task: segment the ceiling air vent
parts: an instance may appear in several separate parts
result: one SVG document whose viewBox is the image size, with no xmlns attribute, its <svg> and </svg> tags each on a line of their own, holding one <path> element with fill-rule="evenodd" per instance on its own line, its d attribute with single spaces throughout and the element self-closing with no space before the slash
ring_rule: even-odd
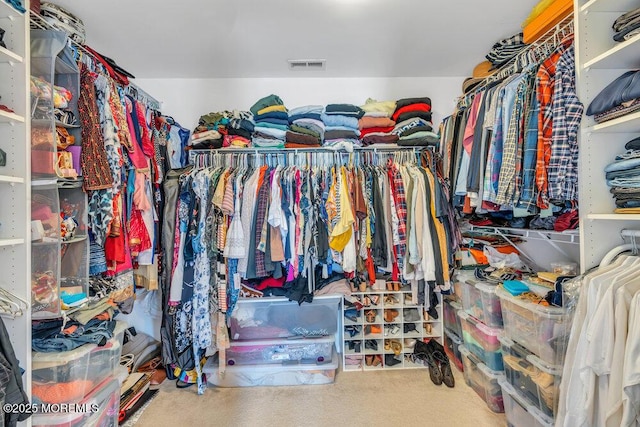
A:
<svg viewBox="0 0 640 427">
<path fill-rule="evenodd" d="M 325 70 L 326 60 L 322 59 L 316 59 L 312 60 L 288 60 L 290 70 Z"/>
</svg>

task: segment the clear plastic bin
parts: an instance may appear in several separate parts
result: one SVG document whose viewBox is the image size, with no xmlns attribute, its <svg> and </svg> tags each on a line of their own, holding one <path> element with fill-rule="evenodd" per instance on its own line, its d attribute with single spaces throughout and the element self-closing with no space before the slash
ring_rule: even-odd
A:
<svg viewBox="0 0 640 427">
<path fill-rule="evenodd" d="M 338 296 L 315 297 L 312 303 L 304 303 L 300 305 L 296 302 L 281 298 L 244 299 L 239 301 L 231 316 L 230 322 L 231 340 L 238 340 L 274 339 L 278 338 L 331 336 L 337 333 L 338 316 L 342 297 Z"/>
<path fill-rule="evenodd" d="M 313 338 L 301 340 L 290 340 L 284 339 L 278 340 L 236 341 L 232 342 L 230 348 L 226 350 L 227 365 L 247 365 L 279 363 L 294 361 L 299 361 L 303 363 L 315 363 L 320 364 L 330 362 L 334 343 L 334 336 Z"/>
<path fill-rule="evenodd" d="M 336 371 L 339 365 L 338 355 L 334 352 L 330 363 L 323 365 L 294 363 L 288 364 L 238 365 L 226 366 L 224 374 L 220 374 L 217 363 L 211 357 L 204 366 L 203 371 L 207 376 L 208 382 L 219 387 L 280 386 L 307 385 L 329 384 L 334 382 Z"/>
<path fill-rule="evenodd" d="M 460 319 L 457 315 L 457 312 L 462 309 L 462 305 L 457 301 L 447 299 L 443 299 L 443 315 L 444 327 L 455 333 L 458 337 L 462 337 L 462 328 L 461 324 Z"/>
<path fill-rule="evenodd" d="M 32 359 L 32 393 L 35 403 L 59 404 L 64 403 L 77 403 L 86 396 L 88 392 L 95 388 L 101 381 L 94 382 L 88 378 L 90 354 L 97 347 L 92 344 L 87 344 L 70 351 L 46 353 L 33 352 Z"/>
<path fill-rule="evenodd" d="M 106 427 L 118 427 L 118 422 L 120 395 L 120 385 L 117 379 L 112 378 L 108 378 L 95 389 L 91 394 L 87 396 L 79 402 L 74 402 L 75 406 L 75 412 L 66 411 L 54 413 L 42 413 L 34 415 L 32 419 L 32 425 L 35 427 L 39 426 L 72 427 L 91 427 L 95 426 Z"/>
<path fill-rule="evenodd" d="M 498 381 L 504 378 L 504 373 L 491 370 L 474 355 L 462 345 L 458 348 L 461 354 L 464 367 L 463 373 L 466 384 L 474 390 L 486 403 L 490 410 L 497 413 L 502 413 L 504 410 L 502 391 Z"/>
<path fill-rule="evenodd" d="M 462 359 L 461 355 L 459 351 L 459 346 L 463 343 L 461 339 L 451 331 L 445 329 L 444 341 L 444 345 L 445 351 L 451 362 L 453 362 L 457 368 L 461 371 L 463 371 L 463 366 Z"/>
<path fill-rule="evenodd" d="M 504 408 L 507 421 L 507 426 L 512 427 L 553 427 L 554 421 L 546 416 L 520 396 L 517 392 L 509 383 L 504 380 L 500 380 L 499 383 L 502 388 L 502 392 L 504 404 Z"/>
<path fill-rule="evenodd" d="M 500 286 L 495 290 L 501 301 L 505 333 L 507 337 L 525 347 L 536 355 L 546 363 L 553 366 L 558 366 L 563 364 L 567 343 L 571 328 L 571 317 L 565 308 L 547 306 L 514 297 Z"/>
<path fill-rule="evenodd" d="M 559 388 L 562 372 L 562 366 L 549 366 L 525 348 L 504 336 L 499 336 L 502 348 L 506 380 L 529 404 L 537 408 L 542 413 L 549 417 L 554 418 L 557 410 L 559 394 Z"/>
<path fill-rule="evenodd" d="M 462 337 L 466 347 L 473 353 L 480 358 L 482 362 L 488 366 L 491 370 L 499 371 L 503 371 L 503 363 L 500 343 L 498 337 L 502 331 L 501 329 L 492 328 L 479 321 L 464 311 L 459 311 L 458 314 L 461 320 L 463 332 Z"/>
<path fill-rule="evenodd" d="M 88 378 L 95 383 L 99 383 L 109 376 L 114 376 L 117 368 L 120 364 L 120 359 L 122 351 L 124 332 L 128 326 L 126 322 L 117 321 L 113 337 L 103 346 L 95 347 L 90 354 Z"/>
<path fill-rule="evenodd" d="M 482 282 L 472 279 L 468 279 L 461 282 L 460 288 L 462 293 L 462 304 L 465 311 L 485 324 L 492 327 L 502 327 L 503 322 L 500 301 L 495 292 L 496 286 L 488 283 Z"/>
</svg>

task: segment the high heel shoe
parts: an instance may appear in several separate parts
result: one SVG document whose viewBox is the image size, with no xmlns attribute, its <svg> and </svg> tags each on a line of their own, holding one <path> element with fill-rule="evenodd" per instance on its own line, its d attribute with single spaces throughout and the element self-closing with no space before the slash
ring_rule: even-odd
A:
<svg viewBox="0 0 640 427">
<path fill-rule="evenodd" d="M 376 311 L 372 310 L 370 310 L 366 312 L 365 313 L 366 322 L 371 323 L 375 322 L 376 315 Z"/>
</svg>

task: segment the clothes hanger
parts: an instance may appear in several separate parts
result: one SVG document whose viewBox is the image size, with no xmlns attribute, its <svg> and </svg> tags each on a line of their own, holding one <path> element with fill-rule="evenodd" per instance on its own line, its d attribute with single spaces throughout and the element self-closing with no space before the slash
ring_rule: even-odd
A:
<svg viewBox="0 0 640 427">
<path fill-rule="evenodd" d="M 631 242 L 620 245 L 610 250 L 603 258 L 599 266 L 602 267 L 609 265 L 616 258 L 621 254 L 625 252 L 631 251 L 634 256 L 638 256 L 638 247 L 637 243 L 636 238 L 640 237 L 640 230 L 631 230 L 625 229 L 620 232 L 623 240 L 627 237 L 631 238 Z"/>
</svg>

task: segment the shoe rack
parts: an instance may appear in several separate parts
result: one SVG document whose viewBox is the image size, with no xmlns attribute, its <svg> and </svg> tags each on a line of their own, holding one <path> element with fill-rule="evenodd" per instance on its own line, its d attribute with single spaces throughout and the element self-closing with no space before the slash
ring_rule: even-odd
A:
<svg viewBox="0 0 640 427">
<path fill-rule="evenodd" d="M 443 333 L 441 301 L 436 307 L 437 319 L 425 312 L 423 305 L 415 304 L 412 298 L 411 287 L 387 282 L 388 290 L 370 290 L 362 292 L 352 292 L 350 304 L 347 300 L 343 306 L 343 371 L 369 371 L 389 369 L 406 369 L 427 368 L 420 361 L 414 362 L 412 357 L 416 339 L 424 341 L 433 338 L 441 342 Z"/>
</svg>

